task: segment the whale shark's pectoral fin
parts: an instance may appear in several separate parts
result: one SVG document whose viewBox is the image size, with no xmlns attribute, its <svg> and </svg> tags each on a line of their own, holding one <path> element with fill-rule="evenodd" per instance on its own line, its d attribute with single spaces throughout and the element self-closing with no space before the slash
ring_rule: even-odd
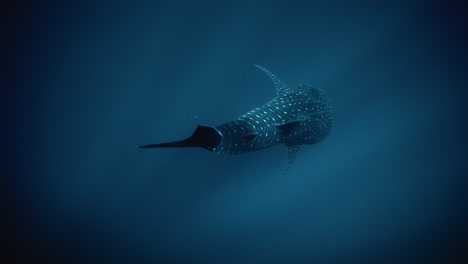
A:
<svg viewBox="0 0 468 264">
<path fill-rule="evenodd" d="M 286 166 L 283 170 L 282 175 L 279 177 L 278 177 L 276 181 L 278 181 L 280 180 L 282 176 L 284 176 L 292 165 L 297 155 L 300 145 L 294 144 L 296 145 L 288 145 L 288 162 Z"/>
<path fill-rule="evenodd" d="M 288 163 L 285 169 L 284 168 L 283 174 L 285 174 L 289 168 L 290 168 L 294 161 L 297 155 L 298 151 L 300 147 L 300 145 L 288 145 Z"/>
<path fill-rule="evenodd" d="M 265 72 L 272 80 L 275 86 L 277 91 L 277 95 L 284 94 L 291 90 L 290 89 L 287 85 L 287 84 L 283 82 L 280 78 L 267 69 L 263 67 L 258 65 L 253 65 L 256 67 Z"/>
<path fill-rule="evenodd" d="M 289 146 L 288 147 L 288 169 L 291 166 L 295 159 L 297 155 L 297 153 L 300 147 L 300 145 L 291 145 Z"/>
</svg>

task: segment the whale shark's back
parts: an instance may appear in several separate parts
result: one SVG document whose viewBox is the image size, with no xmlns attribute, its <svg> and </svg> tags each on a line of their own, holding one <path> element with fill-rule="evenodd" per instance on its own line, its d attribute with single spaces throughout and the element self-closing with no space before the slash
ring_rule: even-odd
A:
<svg viewBox="0 0 468 264">
<path fill-rule="evenodd" d="M 331 106 L 330 108 L 329 99 L 325 92 L 320 89 L 303 85 L 291 92 L 292 97 L 297 104 L 295 109 L 298 121 L 289 124 L 290 128 L 289 131 L 285 131 L 288 135 L 284 142 L 289 145 L 314 144 L 324 139 L 329 133 L 333 124 Z"/>
<path fill-rule="evenodd" d="M 313 144 L 318 142 L 325 138 L 330 131 L 332 124 L 331 112 L 328 97 L 322 90 L 308 86 L 300 86 L 299 88 L 282 93 L 263 105 L 248 112 L 235 120 L 216 127 L 223 139 L 220 145 L 213 149 L 214 152 L 221 153 L 236 154 L 260 149 L 272 146 L 280 143 L 284 143 L 289 146 L 296 146 L 304 144 Z"/>
</svg>

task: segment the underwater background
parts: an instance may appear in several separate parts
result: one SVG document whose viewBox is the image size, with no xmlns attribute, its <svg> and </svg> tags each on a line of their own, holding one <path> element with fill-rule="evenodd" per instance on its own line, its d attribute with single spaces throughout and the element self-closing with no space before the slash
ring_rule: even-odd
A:
<svg viewBox="0 0 468 264">
<path fill-rule="evenodd" d="M 1 263 L 417 263 L 468 263 L 467 150 L 467 4 L 463 1 L 271 1 L 10 1 L 2 4 L 4 32 L 3 111 L 2 235 L 6 252 Z M 292 87 L 305 83 L 322 89 L 330 96 L 334 120 L 333 130 L 325 140 L 315 145 L 303 146 L 290 170 L 279 182 L 275 181 L 287 164 L 287 148 L 283 145 L 236 156 L 220 156 L 202 149 L 136 149 L 137 145 L 179 140 L 190 136 L 198 124 L 214 126 L 231 120 L 275 97 L 275 88 L 270 79 L 252 65 L 259 64 L 271 70 Z"/>
</svg>

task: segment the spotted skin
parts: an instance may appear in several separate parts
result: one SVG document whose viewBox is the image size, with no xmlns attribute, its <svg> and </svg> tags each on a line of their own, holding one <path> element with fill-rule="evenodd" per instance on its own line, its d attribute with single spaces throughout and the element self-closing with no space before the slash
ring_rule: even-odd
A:
<svg viewBox="0 0 468 264">
<path fill-rule="evenodd" d="M 264 67 L 254 65 L 265 73 L 272 79 L 278 95 L 263 105 L 254 109 L 234 120 L 215 127 L 198 126 L 192 136 L 184 140 L 171 142 L 138 146 L 140 148 L 161 148 L 184 147 L 201 147 L 219 154 L 238 154 L 262 149 L 284 143 L 288 148 L 289 158 L 287 167 L 283 170 L 283 176 L 293 162 L 301 144 L 314 144 L 324 139 L 330 131 L 332 124 L 331 111 L 328 98 L 322 90 L 310 86 L 302 85 L 295 89 L 291 89 L 283 81 Z"/>
<path fill-rule="evenodd" d="M 260 107 L 254 109 L 234 120 L 215 127 L 215 128 L 222 137 L 220 144 L 213 148 L 212 151 L 219 154 L 238 154 L 258 150 L 282 143 L 286 144 L 289 148 L 289 161 L 288 168 L 293 162 L 300 145 L 317 143 L 326 137 L 332 126 L 332 120 L 331 111 L 328 98 L 322 90 L 313 87 L 302 85 L 295 89 L 291 89 L 275 75 L 265 68 L 255 65 L 260 69 L 267 73 L 273 81 L 277 89 L 277 96 Z"/>
</svg>

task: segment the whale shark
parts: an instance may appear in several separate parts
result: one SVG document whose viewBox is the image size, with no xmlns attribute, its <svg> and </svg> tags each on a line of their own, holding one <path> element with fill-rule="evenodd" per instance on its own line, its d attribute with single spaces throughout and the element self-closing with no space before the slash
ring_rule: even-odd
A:
<svg viewBox="0 0 468 264">
<path fill-rule="evenodd" d="M 238 154 L 267 148 L 279 144 L 285 144 L 288 148 L 288 163 L 283 172 L 287 171 L 295 159 L 300 146 L 306 144 L 314 144 L 323 140 L 329 133 L 332 127 L 332 113 L 328 97 L 323 90 L 306 85 L 299 85 L 296 89 L 291 88 L 276 75 L 262 66 L 253 65 L 266 73 L 272 80 L 276 88 L 276 96 L 261 106 L 250 111 L 232 121 L 216 126 L 198 126 L 192 136 L 183 140 L 171 142 L 138 146 L 140 148 L 155 148 L 200 147 L 218 154 Z"/>
</svg>

